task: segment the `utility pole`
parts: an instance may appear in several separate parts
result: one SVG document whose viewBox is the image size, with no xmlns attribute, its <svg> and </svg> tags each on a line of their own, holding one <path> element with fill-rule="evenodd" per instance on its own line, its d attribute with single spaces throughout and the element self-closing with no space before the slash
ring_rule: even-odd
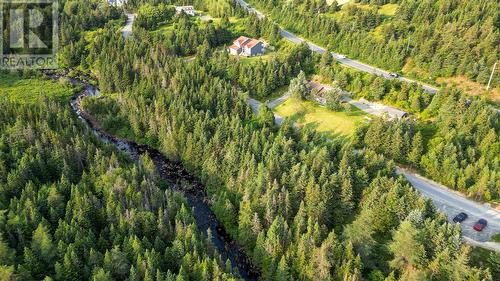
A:
<svg viewBox="0 0 500 281">
<path fill-rule="evenodd" d="M 487 87 L 487 92 L 490 88 L 492 79 L 494 75 L 495 70 L 497 65 L 497 62 L 495 62 L 495 63 L 492 70 L 489 80 Z"/>
</svg>

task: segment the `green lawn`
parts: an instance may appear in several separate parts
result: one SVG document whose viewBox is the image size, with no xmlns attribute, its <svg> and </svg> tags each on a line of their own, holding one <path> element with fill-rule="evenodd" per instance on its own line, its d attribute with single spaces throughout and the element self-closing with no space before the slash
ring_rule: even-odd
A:
<svg viewBox="0 0 500 281">
<path fill-rule="evenodd" d="M 385 4 L 379 8 L 378 13 L 385 16 L 394 16 L 399 6 L 398 4 Z"/>
<path fill-rule="evenodd" d="M 34 103 L 45 97 L 54 98 L 54 99 L 63 101 L 68 100 L 73 94 L 73 88 L 69 84 L 62 81 L 57 81 L 39 78 L 24 79 L 16 74 L 4 73 L 0 73 L 0 98 L 8 98 L 9 100 L 21 103 Z"/>
<path fill-rule="evenodd" d="M 493 235 L 491 238 L 492 241 L 496 242 L 500 242 L 500 233 L 496 233 L 498 234 Z"/>
<path fill-rule="evenodd" d="M 174 31 L 174 26 L 171 24 L 165 24 L 160 26 L 156 29 L 152 31 L 152 33 L 161 34 L 167 34 L 173 31 Z"/>
<path fill-rule="evenodd" d="M 302 101 L 295 98 L 290 98 L 282 104 L 277 107 L 274 111 L 279 115 L 285 117 L 290 117 L 295 122 L 300 125 L 313 126 L 315 127 L 317 131 L 336 135 L 351 136 L 357 125 L 363 121 L 366 114 L 355 107 L 351 113 L 333 111 L 319 105 L 311 101 Z"/>
<path fill-rule="evenodd" d="M 241 56 L 238 58 L 241 63 L 247 64 L 259 61 L 268 61 L 272 59 L 272 58 L 276 56 L 276 52 L 266 50 L 266 52 L 264 55 L 251 57 L 247 57 Z"/>
</svg>

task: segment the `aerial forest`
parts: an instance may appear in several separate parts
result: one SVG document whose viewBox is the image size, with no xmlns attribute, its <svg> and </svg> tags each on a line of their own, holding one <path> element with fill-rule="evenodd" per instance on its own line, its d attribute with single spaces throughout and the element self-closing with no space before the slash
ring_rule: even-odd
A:
<svg viewBox="0 0 500 281">
<path fill-rule="evenodd" d="M 422 81 L 434 81 L 439 77 L 465 76 L 482 84 L 488 83 L 493 64 L 499 59 L 499 32 L 500 18 L 498 14 L 498 2 L 487 0 L 423 0 L 356 0 L 341 7 L 336 5 L 338 1 L 334 1 L 330 5 L 324 0 L 250 0 L 249 2 L 269 13 L 271 18 L 287 29 L 306 37 L 336 52 L 345 54 L 371 64 L 393 71 L 404 71 Z M 396 11 L 386 12 L 380 8 L 387 4 L 398 4 Z M 497 75 L 493 82 L 498 87 L 499 79 Z"/>
<path fill-rule="evenodd" d="M 132 38 L 124 38 L 120 32 L 127 19 L 123 10 L 99 0 L 60 0 L 61 18 L 60 72 L 70 77 L 87 77 L 102 93 L 82 100 L 82 106 L 108 134 L 153 147 L 201 181 L 216 218 L 259 270 L 261 280 L 342 280 L 346 281 L 447 280 L 491 281 L 500 279 L 500 254 L 490 254 L 488 262 L 496 267 L 471 263 L 471 247 L 463 242 L 460 226 L 452 223 L 395 171 L 397 163 L 408 165 L 451 187 L 483 201 L 499 199 L 499 119 L 485 101 L 450 88 L 432 97 L 414 85 L 353 73 L 325 57 L 312 53 L 305 44 L 286 46 L 275 23 L 249 14 L 231 0 L 161 1 L 157 0 L 130 0 L 124 7 L 138 14 Z M 200 231 L 186 198 L 161 179 L 153 162 L 147 155 L 135 160 L 97 138 L 70 108 L 69 100 L 54 100 L 47 88 L 39 102 L 25 104 L 0 98 L 0 280 L 153 280 L 157 281 L 218 280 L 241 280 L 240 273 L 215 250 L 210 235 Z M 498 19 L 491 1 L 365 1 L 373 4 L 400 3 L 397 15 L 385 27 L 388 31 L 384 39 L 370 39 L 368 33 L 383 20 L 369 11 L 353 10 L 337 21 L 322 16 L 332 8 L 322 1 L 252 1 L 270 10 L 279 23 L 327 43 L 329 47 L 397 71 L 409 60 L 417 67 L 441 76 L 464 75 L 484 84 L 492 62 L 497 59 Z M 352 92 L 354 96 L 396 104 L 422 118 L 392 122 L 377 119 L 360 126 L 352 138 L 328 138 L 311 128 L 298 128 L 288 118 L 278 127 L 271 111 L 263 106 L 256 115 L 247 103 L 248 96 L 265 100 L 300 76 L 318 75 Z M 238 34 L 250 35 L 287 48 L 286 53 L 249 63 L 230 56 L 225 49 Z M 192 4 L 215 18 L 202 23 L 172 9 L 174 4 Z M 39 72 L 20 71 L 11 75 L 49 79 Z M 65 83 L 76 92 L 83 90 L 62 77 L 54 83 Z M 475 29 L 478 36 L 466 36 Z"/>
</svg>

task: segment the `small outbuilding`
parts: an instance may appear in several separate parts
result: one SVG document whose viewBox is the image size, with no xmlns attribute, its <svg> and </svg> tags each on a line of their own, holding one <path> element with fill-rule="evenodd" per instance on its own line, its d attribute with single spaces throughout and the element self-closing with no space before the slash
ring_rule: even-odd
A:
<svg viewBox="0 0 500 281">
<path fill-rule="evenodd" d="M 184 13 L 190 16 L 195 16 L 196 14 L 196 12 L 193 6 L 176 6 L 175 9 L 177 14 Z"/>
</svg>

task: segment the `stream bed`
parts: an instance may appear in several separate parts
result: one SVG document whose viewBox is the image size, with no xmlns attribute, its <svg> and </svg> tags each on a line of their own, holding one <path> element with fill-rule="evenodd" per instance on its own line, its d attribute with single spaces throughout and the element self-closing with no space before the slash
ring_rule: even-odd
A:
<svg viewBox="0 0 500 281">
<path fill-rule="evenodd" d="M 205 191 L 205 187 L 199 179 L 189 174 L 179 163 L 175 163 L 166 158 L 161 152 L 156 149 L 149 146 L 140 144 L 108 134 L 104 130 L 94 118 L 81 108 L 81 103 L 82 99 L 89 96 L 99 96 L 99 89 L 84 80 L 71 78 L 66 77 L 72 84 L 82 86 L 83 90 L 72 98 L 71 102 L 71 106 L 73 110 L 78 116 L 93 132 L 97 136 L 104 142 L 108 144 L 112 144 L 121 151 L 127 154 L 134 160 L 138 160 L 139 156 L 147 154 L 152 160 L 161 178 L 167 182 L 169 187 L 177 191 L 182 193 L 187 200 L 188 207 L 192 209 L 196 223 L 199 229 L 207 236 L 210 231 L 211 242 L 224 261 L 228 260 L 232 263 L 233 272 L 237 272 L 243 280 L 258 280 L 261 272 L 252 264 L 242 247 L 235 242 L 225 230 L 223 226 L 216 218 L 214 213 L 210 208 L 210 203 Z M 65 76 L 51 74 L 47 75 L 53 79 L 57 79 Z M 188 189 L 184 188 L 189 185 Z"/>
</svg>

